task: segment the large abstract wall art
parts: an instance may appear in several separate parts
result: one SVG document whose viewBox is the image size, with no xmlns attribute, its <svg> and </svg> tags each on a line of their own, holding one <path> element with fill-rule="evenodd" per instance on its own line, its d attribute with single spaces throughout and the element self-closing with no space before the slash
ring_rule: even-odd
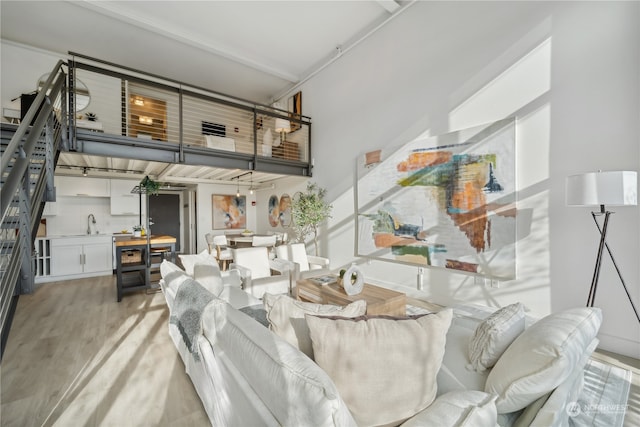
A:
<svg viewBox="0 0 640 427">
<path fill-rule="evenodd" d="M 246 196 L 242 196 L 238 197 L 234 195 L 212 195 L 212 207 L 213 229 L 246 229 Z"/>
<path fill-rule="evenodd" d="M 356 188 L 357 228 L 356 253 L 361 256 L 421 266 L 438 267 L 479 274 L 500 279 L 515 278 L 516 207 L 515 202 L 515 118 L 510 118 L 489 124 L 446 134 L 413 141 L 396 150 L 381 150 L 379 162 L 366 164 L 364 157 L 358 160 L 358 180 Z"/>
</svg>

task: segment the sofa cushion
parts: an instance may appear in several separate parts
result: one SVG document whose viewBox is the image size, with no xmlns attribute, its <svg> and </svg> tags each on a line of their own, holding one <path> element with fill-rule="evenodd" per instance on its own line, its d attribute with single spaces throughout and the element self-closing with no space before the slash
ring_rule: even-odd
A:
<svg viewBox="0 0 640 427">
<path fill-rule="evenodd" d="M 440 396 L 428 407 L 403 424 L 402 427 L 423 427 L 427 426 L 450 427 L 463 427 L 496 426 L 497 422 L 497 412 L 495 404 L 496 396 L 480 391 L 470 390 L 468 391 L 455 391 L 444 394 Z"/>
<path fill-rule="evenodd" d="M 204 250 L 204 251 L 198 254 L 180 254 L 178 255 L 186 273 L 193 276 L 194 272 L 194 268 L 195 264 L 200 263 L 208 263 L 213 265 L 217 265 L 217 261 L 214 255 L 208 253 L 208 250 Z"/>
<path fill-rule="evenodd" d="M 602 320 L 601 310 L 597 308 L 576 308 L 552 314 L 536 322 L 522 333 L 506 350 L 488 375 L 485 387 L 485 392 L 499 394 L 496 404 L 499 414 L 517 411 L 532 403 L 540 397 L 554 389 L 568 378 L 579 363 L 583 354 L 596 336 Z"/>
<path fill-rule="evenodd" d="M 258 323 L 220 299 L 216 299 L 209 304 L 202 317 L 203 333 L 220 359 L 221 364 L 232 364 L 235 372 L 239 372 L 282 426 L 327 426 L 332 425 L 355 426 L 354 420 L 345 404 L 341 398 L 335 385 L 324 371 L 306 356 Z"/>
<path fill-rule="evenodd" d="M 352 317 L 364 315 L 366 312 L 366 300 L 358 300 L 346 306 L 326 305 L 297 301 L 286 295 L 274 295 L 265 293 L 263 297 L 264 306 L 267 313 L 267 318 L 270 324 L 270 329 L 312 359 L 313 359 L 313 350 L 308 326 L 304 314 L 331 315 L 346 317 Z"/>
<path fill-rule="evenodd" d="M 525 329 L 525 319 L 523 305 L 520 303 L 515 303 L 502 308 L 492 314 L 478 325 L 469 343 L 469 352 L 470 368 L 479 371 L 483 371 L 493 366 L 507 348 Z"/>
<path fill-rule="evenodd" d="M 334 381 L 342 397 L 359 425 L 396 425 L 411 417 L 431 404 L 437 392 L 436 376 L 441 365 L 444 352 L 446 334 L 452 319 L 452 311 L 447 309 L 437 313 L 405 318 L 395 318 L 388 316 L 364 316 L 351 319 L 321 317 L 306 315 L 316 361 Z"/>
<path fill-rule="evenodd" d="M 203 263 L 197 262 L 193 267 L 193 278 L 200 283 L 203 287 L 216 296 L 220 296 L 221 293 L 224 287 L 220 270 L 217 264 L 214 265 L 210 263 Z"/>
</svg>

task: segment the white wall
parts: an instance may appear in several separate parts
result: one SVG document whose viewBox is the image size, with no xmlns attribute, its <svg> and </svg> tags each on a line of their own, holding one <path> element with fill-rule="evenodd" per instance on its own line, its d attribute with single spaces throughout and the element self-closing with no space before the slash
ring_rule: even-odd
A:
<svg viewBox="0 0 640 427">
<path fill-rule="evenodd" d="M 442 304 L 466 301 L 498 306 L 521 300 L 535 316 L 586 303 L 599 238 L 588 210 L 565 207 L 564 184 L 567 175 L 600 169 L 639 170 L 640 158 L 640 2 L 418 2 L 294 91 L 303 91 L 303 113 L 313 118 L 314 181 L 328 189 L 328 198 L 334 205 L 333 218 L 324 234 L 322 254 L 330 256 L 333 268 L 348 264 L 354 259 L 353 199 L 354 161 L 366 151 L 403 144 L 424 133 L 434 135 L 517 115 L 517 190 L 520 226 L 525 226 L 517 244 L 517 278 L 494 288 L 474 284 L 473 277 L 436 269 L 426 270 L 424 296 Z M 599 336 L 603 348 L 640 358 L 640 328 L 609 260 L 605 258 L 596 305 L 602 307 L 605 319 Z M 640 247 L 639 210 L 633 207 L 619 209 L 611 221 L 609 241 L 636 305 L 640 306 Z M 415 288 L 417 268 L 376 261 L 361 266 L 369 280 Z"/>
</svg>

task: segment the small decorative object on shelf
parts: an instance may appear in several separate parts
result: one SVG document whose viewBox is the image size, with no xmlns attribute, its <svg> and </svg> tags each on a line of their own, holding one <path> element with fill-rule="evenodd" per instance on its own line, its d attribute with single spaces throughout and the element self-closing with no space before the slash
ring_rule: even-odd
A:
<svg viewBox="0 0 640 427">
<path fill-rule="evenodd" d="M 141 237 L 142 235 L 142 231 L 143 227 L 140 225 L 136 225 L 134 226 L 133 227 L 133 231 L 134 237 Z"/>
</svg>

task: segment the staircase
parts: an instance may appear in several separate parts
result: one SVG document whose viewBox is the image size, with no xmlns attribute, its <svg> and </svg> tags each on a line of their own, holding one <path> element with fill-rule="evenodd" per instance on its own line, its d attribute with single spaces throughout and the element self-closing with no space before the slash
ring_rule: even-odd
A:
<svg viewBox="0 0 640 427">
<path fill-rule="evenodd" d="M 63 61 L 58 61 L 44 86 L 40 91 L 19 126 L 7 124 L 1 125 L 0 209 L 0 333 L 1 337 L 0 358 L 2 357 L 19 295 L 34 292 L 34 279 L 33 246 L 45 202 L 55 200 L 55 192 L 53 179 L 55 167 L 62 143 L 66 146 L 67 136 L 67 122 L 66 102 L 59 102 L 67 99 L 67 84 Z M 54 110 L 53 106 L 57 99 L 60 110 Z"/>
</svg>

